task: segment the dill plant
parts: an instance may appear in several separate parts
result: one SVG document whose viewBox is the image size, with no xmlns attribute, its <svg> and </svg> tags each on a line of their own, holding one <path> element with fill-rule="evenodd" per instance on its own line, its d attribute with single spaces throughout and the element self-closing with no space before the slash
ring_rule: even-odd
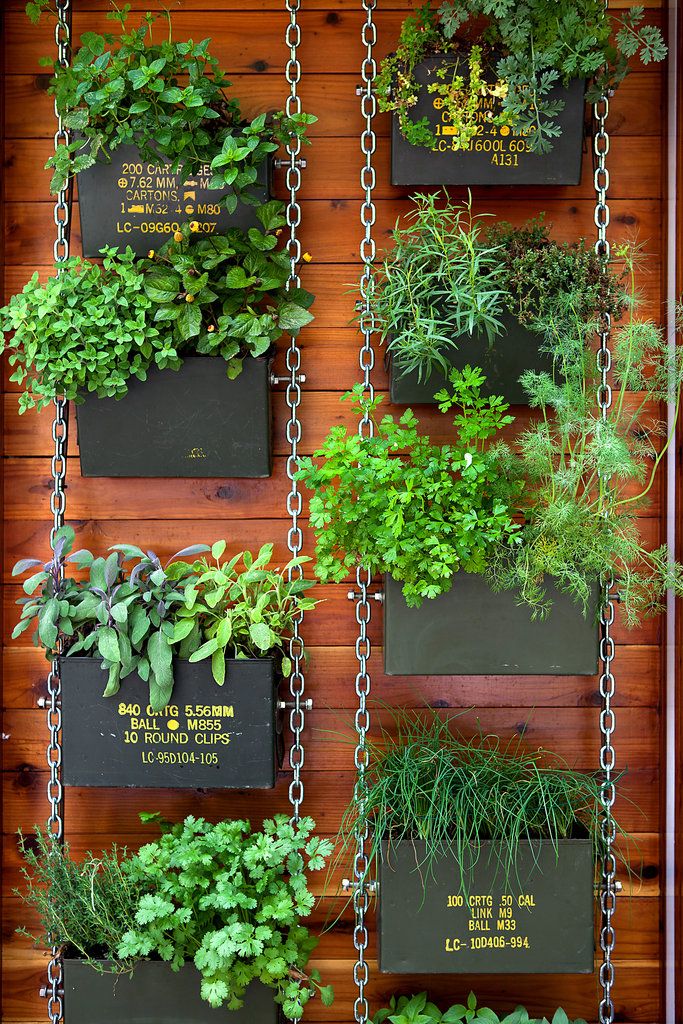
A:
<svg viewBox="0 0 683 1024">
<path fill-rule="evenodd" d="M 526 751 L 517 737 L 506 742 L 497 736 L 480 733 L 469 739 L 453 728 L 453 719 L 441 719 L 436 713 L 391 709 L 391 726 L 382 726 L 379 738 L 368 743 L 369 759 L 362 805 L 353 799 L 344 812 L 339 837 L 339 858 L 353 847 L 358 830 L 369 829 L 369 866 L 384 856 L 382 844 L 387 843 L 387 859 L 391 860 L 392 848 L 402 841 L 425 843 L 423 856 L 416 851 L 416 859 L 426 881 L 437 858 L 454 854 L 463 890 L 467 890 L 484 841 L 498 842 L 497 859 L 504 879 L 514 878 L 520 842 L 528 842 L 537 850 L 541 841 L 550 843 L 557 852 L 560 839 L 590 837 L 597 857 L 600 847 L 601 779 L 572 769 L 557 755 L 544 750 Z"/>
<path fill-rule="evenodd" d="M 487 565 L 486 576 L 495 589 L 514 589 L 536 616 L 546 616 L 551 606 L 543 583 L 547 577 L 587 609 L 599 579 L 615 577 L 628 626 L 661 611 L 667 588 L 683 594 L 683 567 L 674 560 L 664 544 L 649 552 L 642 544 L 637 517 L 644 507 L 672 438 L 659 414 L 660 403 L 674 401 L 674 422 L 679 412 L 683 367 L 680 346 L 672 347 L 660 325 L 636 317 L 635 274 L 642 255 L 638 247 L 622 245 L 614 253 L 624 263 L 630 284 L 629 312 L 613 334 L 614 362 L 612 401 L 604 420 L 595 402 L 599 376 L 592 344 L 598 324 L 583 319 L 569 295 L 562 316 L 552 312 L 538 319 L 544 331 L 543 347 L 553 355 L 553 372 L 527 371 L 520 380 L 538 417 L 518 438 L 515 450 L 500 444 L 495 451 L 500 476 L 519 475 L 526 481 L 518 508 L 526 519 L 517 548 L 496 547 Z M 678 327 L 683 326 L 683 310 L 678 310 Z"/>
<path fill-rule="evenodd" d="M 457 58 L 455 68 L 442 67 L 428 90 L 441 98 L 457 148 L 466 149 L 479 128 L 477 117 L 482 96 L 495 96 L 500 102 L 496 112 L 491 111 L 490 124 L 509 126 L 526 138 L 532 152 L 547 153 L 561 132 L 556 119 L 565 102 L 552 93 L 557 85 L 567 85 L 573 79 L 588 79 L 586 98 L 590 103 L 619 85 L 629 72 L 629 58 L 637 58 L 645 65 L 663 60 L 668 52 L 659 28 L 644 22 L 644 7 L 635 6 L 617 15 L 606 10 L 602 0 L 528 0 L 522 5 L 513 0 L 444 0 L 436 10 L 429 0 L 404 20 L 395 52 L 383 59 L 376 84 L 380 110 L 396 113 L 402 134 L 411 144 L 434 149 L 437 141 L 427 117 L 416 119 L 411 115 L 420 95 L 414 68 L 432 54 L 452 54 Z"/>
</svg>

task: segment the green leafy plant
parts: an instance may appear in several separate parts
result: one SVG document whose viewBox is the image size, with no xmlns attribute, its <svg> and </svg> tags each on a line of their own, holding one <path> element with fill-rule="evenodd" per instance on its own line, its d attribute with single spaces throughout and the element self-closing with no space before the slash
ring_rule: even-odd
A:
<svg viewBox="0 0 683 1024">
<path fill-rule="evenodd" d="M 548 1024 L 547 1018 L 531 1019 L 524 1007 L 520 1006 L 502 1019 L 488 1007 L 478 1007 L 474 993 L 470 991 L 466 1004 L 455 1004 L 442 1013 L 436 1005 L 428 1000 L 427 992 L 412 996 L 392 996 L 388 1007 L 382 1008 L 374 1016 L 371 1024 L 383 1024 L 388 1020 L 393 1024 L 466 1024 L 479 1021 L 488 1022 L 492 1024 Z M 560 1007 L 554 1015 L 551 1024 L 587 1024 L 582 1018 L 571 1021 Z"/>
<path fill-rule="evenodd" d="M 331 986 L 322 986 L 318 970 L 308 970 L 308 960 L 318 941 L 301 922 L 311 912 L 315 899 L 309 888 L 309 873 L 324 868 L 332 844 L 313 835 L 314 823 L 309 817 L 295 823 L 282 814 L 264 821 L 262 831 L 253 831 L 248 820 L 226 821 L 215 824 L 190 816 L 181 824 L 170 825 L 155 815 L 145 814 L 143 821 L 160 821 L 163 836 L 132 854 L 114 848 L 96 859 L 89 853 L 80 865 L 72 861 L 69 848 L 39 833 L 37 852 L 24 843 L 26 892 L 17 893 L 40 915 L 45 945 L 55 943 L 67 952 L 75 951 L 91 963 L 105 955 L 114 971 L 130 970 L 141 960 L 158 957 L 176 971 L 192 961 L 201 976 L 201 996 L 213 1007 L 241 1008 L 247 986 L 254 980 L 274 989 L 274 997 L 288 1019 L 299 1019 L 307 1002 L 317 992 L 325 1006 L 334 1000 Z"/>
<path fill-rule="evenodd" d="M 658 27 L 643 23 L 644 7 L 636 6 L 616 16 L 599 0 L 581 0 L 579 4 L 566 0 L 530 0 L 522 6 L 514 0 L 467 0 L 458 4 L 445 0 L 436 11 L 427 1 L 403 22 L 396 52 L 383 59 L 376 84 L 380 109 L 396 112 L 402 134 L 412 144 L 434 149 L 438 142 L 427 117 L 415 119 L 410 115 L 418 100 L 419 90 L 414 68 L 432 54 L 452 54 L 452 61 L 441 68 L 427 90 L 440 100 L 456 149 L 468 150 L 480 127 L 482 99 L 493 96 L 496 106 L 486 105 L 486 117 L 490 125 L 510 127 L 525 138 L 532 152 L 548 152 L 561 131 L 556 119 L 565 104 L 552 94 L 555 86 L 568 83 L 573 79 L 589 79 L 586 99 L 591 102 L 619 85 L 629 71 L 629 58 L 637 58 L 645 65 L 665 59 L 667 50 Z"/>
<path fill-rule="evenodd" d="M 344 812 L 340 834 L 339 857 L 353 848 L 358 828 L 370 830 L 369 865 L 384 856 L 381 843 L 388 843 L 387 859 L 399 841 L 424 842 L 424 854 L 416 848 L 415 855 L 425 886 L 435 859 L 445 855 L 454 855 L 462 891 L 468 891 L 475 865 L 483 854 L 482 843 L 490 839 L 498 844 L 495 858 L 506 884 L 514 884 L 520 842 L 529 841 L 535 849 L 542 840 L 557 850 L 559 840 L 586 835 L 592 839 L 597 857 L 600 848 L 601 778 L 571 769 L 560 757 L 545 750 L 525 751 L 518 737 L 505 742 L 497 736 L 480 734 L 468 739 L 453 727 L 453 719 L 441 719 L 436 712 L 390 711 L 390 723 L 382 726 L 380 738 L 369 743 L 369 765 L 363 803 L 352 801 Z"/>
<path fill-rule="evenodd" d="M 146 295 L 142 269 L 130 249 L 118 256 L 114 249 L 107 249 L 101 267 L 72 256 L 63 265 L 63 273 L 41 285 L 36 271 L 21 293 L 12 296 L 9 304 L 0 310 L 0 323 L 3 333 L 0 352 L 9 351 L 8 361 L 13 370 L 10 380 L 25 386 L 19 397 L 19 413 L 32 408 L 44 408 L 58 395 L 81 402 L 85 391 L 92 391 L 103 397 L 123 397 L 131 378 L 145 380 L 150 365 L 177 370 L 181 361 L 173 346 L 170 332 L 153 323 L 153 302 Z"/>
<path fill-rule="evenodd" d="M 276 248 L 280 231 L 285 223 L 280 202 L 272 201 L 258 208 L 255 213 L 264 229 L 231 229 L 223 236 L 197 236 L 199 226 L 193 222 L 185 225 L 157 252 L 151 250 L 148 259 L 142 262 L 145 292 L 154 305 L 154 324 L 171 332 L 173 347 L 182 352 L 190 343 L 198 354 L 222 357 L 226 361 L 228 377 L 233 378 L 239 375 L 245 356 L 257 357 L 267 353 L 283 332 L 294 335 L 314 318 L 308 310 L 314 297 L 302 288 L 286 289 L 290 273 L 290 259 L 285 251 Z"/>
<path fill-rule="evenodd" d="M 466 335 L 485 334 L 491 344 L 506 344 L 501 316 L 508 311 L 531 330 L 543 334 L 549 316 L 574 320 L 579 317 L 593 326 L 597 315 L 621 316 L 626 300 L 622 281 L 612 269 L 603 266 L 593 247 L 581 242 L 571 245 L 554 242 L 542 217 L 517 229 L 505 222 L 488 224 L 488 215 L 473 213 L 471 197 L 464 203 L 455 203 L 445 193 L 411 196 L 412 208 L 405 223 L 396 222 L 391 245 L 374 280 L 371 302 L 381 334 L 397 370 L 403 374 L 417 372 L 420 380 L 437 371 L 445 376 L 450 368 L 448 353 L 466 342 Z"/>
<path fill-rule="evenodd" d="M 361 437 L 342 426 L 332 428 L 319 451 L 301 461 L 298 476 L 314 493 L 310 501 L 310 522 L 316 532 L 316 573 L 322 581 L 341 581 L 351 569 L 361 564 L 373 572 L 388 572 L 402 583 L 407 604 L 417 605 L 450 589 L 454 574 L 459 570 L 482 572 L 495 544 L 515 544 L 518 530 L 507 502 L 501 499 L 488 442 L 514 418 L 506 414 L 508 406 L 500 397 L 482 398 L 480 389 L 485 377 L 478 371 L 466 366 L 463 371 L 451 370 L 451 386 L 458 396 L 459 410 L 454 419 L 455 442 L 440 447 L 418 433 L 418 421 L 409 409 L 396 421 L 389 414 L 377 421 L 374 415 L 382 399 L 365 400 L 360 385 L 345 397 L 374 417 L 374 437 Z M 507 497 L 515 491 L 506 485 Z"/>
<path fill-rule="evenodd" d="M 642 544 L 636 514 L 643 509 L 672 436 L 659 416 L 659 403 L 672 401 L 677 420 L 683 374 L 681 347 L 671 347 L 661 327 L 635 316 L 635 273 L 639 251 L 626 245 L 618 247 L 615 255 L 625 263 L 631 283 L 629 314 L 613 333 L 614 369 L 612 400 L 604 419 L 594 400 L 601 380 L 591 348 L 596 325 L 582 320 L 578 310 L 573 317 L 555 317 L 552 312 L 538 320 L 544 331 L 543 347 L 553 355 L 554 372 L 528 371 L 520 378 L 532 408 L 540 414 L 520 436 L 515 449 L 502 445 L 496 448 L 499 478 L 514 474 L 526 481 L 518 507 L 525 520 L 517 548 L 495 548 L 485 571 L 493 588 L 514 589 L 536 615 L 545 616 L 551 607 L 544 585 L 547 577 L 587 609 L 600 578 L 616 578 L 622 608 L 629 626 L 662 610 L 667 588 L 683 594 L 683 570 L 663 545 L 650 552 Z M 447 410 L 452 402 L 444 392 L 440 408 Z"/>
<path fill-rule="evenodd" d="M 36 827 L 35 837 L 19 835 L 19 849 L 24 862 L 21 869 L 25 888 L 12 891 L 35 911 L 41 922 L 42 933 L 36 936 L 23 927 L 17 930 L 38 945 L 49 947 L 55 942 L 61 947 L 92 962 L 102 960 L 119 961 L 116 951 L 123 935 L 134 926 L 138 901 L 144 890 L 140 882 L 132 878 L 127 865 L 127 851 L 114 846 L 97 856 L 89 851 L 81 862 L 73 860 L 68 842 L 61 843 L 53 836 Z"/>
<path fill-rule="evenodd" d="M 196 662 L 210 657 L 214 679 L 221 686 L 225 680 L 227 658 L 273 657 L 281 674 L 288 677 L 292 669 L 286 651 L 295 618 L 316 604 L 303 594 L 313 581 L 287 578 L 287 570 L 309 560 L 300 555 L 281 570 L 271 568 L 272 544 L 263 545 L 256 559 L 247 550 L 222 563 L 227 542 L 218 540 L 212 547 L 197 543 L 178 552 L 164 566 L 153 552 L 146 552 L 134 545 L 114 545 L 108 557 L 97 558 L 85 549 L 73 552 L 74 530 L 66 525 L 56 532 L 54 558 L 44 565 L 35 559 L 23 559 L 14 566 L 13 576 L 37 569 L 22 585 L 26 595 L 17 601 L 24 607 L 12 637 L 20 636 L 35 623 L 34 645 L 44 647 L 48 661 L 57 655 L 61 638 L 63 656 L 87 655 L 98 659 L 107 677 L 104 697 L 118 693 L 122 680 L 134 672 L 149 683 L 151 707 L 158 711 L 170 702 L 174 684 L 173 659 L 177 643 L 179 656 Z M 73 564 L 89 573 L 83 580 L 60 573 L 61 566 Z M 203 559 L 187 562 L 182 559 L 210 551 L 214 564 Z M 129 570 L 124 563 L 136 560 Z"/>
<path fill-rule="evenodd" d="M 184 225 L 157 253 L 151 249 L 146 259 L 138 260 L 129 247 L 123 254 L 106 247 L 102 266 L 72 256 L 63 266 L 63 273 L 41 285 L 36 274 L 0 311 L 0 353 L 8 350 L 12 381 L 25 386 L 19 397 L 19 411 L 48 406 L 57 395 L 81 403 L 88 393 L 120 399 L 127 393 L 131 377 L 144 381 L 150 368 L 178 370 L 187 355 L 221 356 L 226 362 L 226 374 L 232 379 L 239 375 L 245 358 L 266 355 L 284 331 L 293 336 L 314 318 L 308 309 L 314 297 L 302 288 L 286 289 L 290 271 L 289 256 L 276 246 L 283 221 L 281 203 L 269 202 L 256 211 L 264 230 L 231 228 L 225 236 L 203 236 L 195 222 Z"/>
<path fill-rule="evenodd" d="M 175 42 L 172 37 L 170 13 L 143 16 L 137 28 L 127 28 L 131 4 L 110 11 L 106 17 L 119 24 L 120 35 L 85 32 L 68 68 L 47 57 L 41 63 L 54 69 L 50 91 L 67 127 L 78 135 L 68 145 L 60 147 L 46 165 L 53 170 L 52 191 L 64 187 L 70 176 L 91 167 L 97 160 L 109 162 L 113 151 L 122 144 L 136 144 L 142 160 L 156 165 L 169 164 L 173 172 L 181 171 L 183 181 L 199 173 L 204 166 L 211 166 L 211 188 L 227 190 L 222 201 L 232 213 L 239 201 L 257 203 L 252 188 L 257 181 L 259 165 L 293 135 L 304 141 L 307 127 L 317 119 L 307 113 L 260 115 L 248 123 L 243 119 L 238 102 L 223 91 L 231 85 L 209 50 L 211 40 Z M 27 14 L 35 23 L 44 11 L 54 14 L 54 0 L 37 0 L 27 5 Z"/>
</svg>

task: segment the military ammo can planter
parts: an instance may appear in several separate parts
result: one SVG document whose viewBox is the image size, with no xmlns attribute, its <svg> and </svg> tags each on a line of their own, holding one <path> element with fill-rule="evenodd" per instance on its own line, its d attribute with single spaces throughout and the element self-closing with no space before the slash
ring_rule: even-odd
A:
<svg viewBox="0 0 683 1024">
<path fill-rule="evenodd" d="M 562 839 L 555 846 L 548 839 L 534 843 L 521 840 L 514 869 L 507 877 L 498 857 L 496 842 L 483 841 L 466 892 L 461 885 L 461 872 L 455 854 L 440 854 L 425 865 L 425 843 L 406 840 L 382 848 L 382 857 L 378 859 L 378 954 L 380 971 L 387 973 L 471 974 L 476 973 L 552 974 L 593 972 L 594 955 L 594 851 L 591 839 Z"/>
<path fill-rule="evenodd" d="M 188 964 L 177 972 L 161 961 L 144 961 L 137 964 L 131 974 L 102 973 L 80 960 L 68 958 L 63 960 L 64 983 L 64 1024 L 122 1024 L 125 1020 L 137 1024 L 216 1024 L 220 1021 L 232 1024 L 278 1024 L 280 1013 L 271 991 L 255 981 L 247 988 L 243 1008 L 228 1012 L 225 1007 L 213 1008 L 201 997 L 198 974 L 193 965 Z M 104 960 L 101 965 L 106 969 L 108 965 Z"/>
<path fill-rule="evenodd" d="M 179 659 L 174 664 L 174 686 L 171 701 L 161 712 L 149 708 L 149 686 L 136 673 L 126 678 L 119 693 L 112 697 L 100 697 L 107 679 L 98 659 L 74 656 L 61 659 L 63 742 L 63 782 L 69 786 L 93 787 L 273 789 L 282 756 L 281 714 L 277 709 L 277 680 L 272 659 L 228 659 L 225 683 L 219 687 L 213 679 L 210 662 L 193 663 Z"/>
<path fill-rule="evenodd" d="M 131 247 L 138 257 L 146 255 L 149 249 L 156 249 L 187 221 L 197 221 L 200 232 L 208 235 L 219 235 L 234 227 L 246 229 L 258 226 L 254 206 L 239 202 L 233 214 L 220 204 L 225 191 L 208 188 L 213 173 L 207 165 L 196 175 L 183 182 L 179 173 L 174 174 L 169 167 L 143 161 L 137 148 L 132 145 L 123 145 L 116 148 L 109 163 L 99 162 L 77 175 L 82 247 L 84 257 L 96 257 L 104 246 Z M 260 206 L 271 197 L 271 164 L 267 158 L 259 167 L 257 181 L 250 193 Z"/>
<path fill-rule="evenodd" d="M 532 620 L 530 608 L 520 604 L 516 591 L 493 592 L 482 576 L 461 572 L 455 575 L 451 591 L 426 601 L 419 608 L 408 607 L 402 593 L 401 584 L 386 575 L 384 587 L 384 670 L 387 675 L 594 675 L 597 671 L 599 639 L 596 617 L 598 594 L 596 586 L 595 605 L 584 615 L 581 606 L 547 580 L 547 592 L 553 603 L 548 618 Z"/>
<path fill-rule="evenodd" d="M 391 181 L 393 185 L 575 185 L 580 182 L 584 137 L 585 102 L 585 81 L 574 78 L 567 87 L 555 86 L 548 96 L 549 101 L 561 100 L 565 106 L 554 118 L 561 129 L 561 135 L 553 141 L 553 149 L 548 153 L 533 153 L 523 135 L 505 125 L 498 127 L 487 123 L 487 112 L 499 112 L 500 100 L 490 96 L 482 97 L 479 104 L 477 133 L 466 148 L 455 148 L 452 130 L 440 99 L 428 91 L 429 84 L 437 81 L 437 70 L 446 67 L 456 73 L 467 75 L 467 60 L 454 54 L 430 56 L 415 67 L 413 76 L 419 87 L 418 100 L 410 115 L 416 121 L 426 118 L 436 139 L 436 150 L 411 144 L 401 132 L 396 113 L 392 117 Z"/>
<path fill-rule="evenodd" d="M 444 350 L 443 354 L 451 365 L 461 370 L 467 365 L 480 367 L 486 377 L 481 393 L 485 396 L 502 395 L 511 405 L 528 405 L 528 395 L 518 381 L 527 369 L 552 373 L 553 363 L 552 355 L 539 351 L 543 336 L 524 327 L 515 316 L 506 312 L 501 315 L 502 331 L 491 343 L 484 332 L 462 335 L 457 345 Z M 447 384 L 445 377 L 437 370 L 421 381 L 417 371 L 402 372 L 390 356 L 390 397 L 394 404 L 435 404 L 434 395 Z"/>
<path fill-rule="evenodd" d="M 83 404 L 77 406 L 78 437 L 82 476 L 87 477 L 269 477 L 272 470 L 270 361 L 267 357 L 245 358 L 239 378 L 231 380 L 227 377 L 225 360 L 219 357 L 188 356 L 178 371 L 151 369 L 145 382 L 130 378 L 127 392 L 121 400 L 88 395 Z"/>
</svg>

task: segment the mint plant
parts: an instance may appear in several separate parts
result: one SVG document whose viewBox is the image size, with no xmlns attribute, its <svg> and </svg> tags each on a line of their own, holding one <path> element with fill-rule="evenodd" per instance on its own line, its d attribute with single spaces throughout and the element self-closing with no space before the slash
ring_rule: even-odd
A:
<svg viewBox="0 0 683 1024">
<path fill-rule="evenodd" d="M 372 1020 L 372 1024 L 384 1024 L 388 1020 L 393 1024 L 462 1024 L 470 1024 L 470 1022 L 487 1022 L 487 1024 L 548 1024 L 547 1018 L 530 1018 L 525 1008 L 520 1006 L 502 1018 L 488 1007 L 478 1007 L 476 997 L 473 992 L 469 993 L 466 1003 L 455 1004 L 442 1013 L 436 1005 L 428 1000 L 427 992 L 412 996 L 392 996 L 388 1007 L 378 1010 Z M 570 1020 L 561 1008 L 554 1013 L 551 1024 L 587 1024 L 583 1019 Z"/>
<path fill-rule="evenodd" d="M 104 248 L 103 266 L 72 256 L 64 265 L 63 274 L 40 285 L 37 274 L 0 311 L 0 353 L 8 350 L 12 381 L 25 386 L 19 397 L 19 411 L 46 407 L 58 395 L 81 404 L 88 393 L 120 399 L 127 393 L 131 377 L 144 382 L 151 367 L 178 371 L 186 355 L 219 356 L 225 360 L 228 378 L 238 377 L 245 358 L 266 355 L 283 332 L 293 336 L 314 318 L 309 310 L 314 297 L 302 288 L 285 289 L 290 271 L 289 257 L 278 245 L 278 233 L 284 221 L 281 203 L 269 202 L 256 211 L 263 230 L 233 228 L 224 236 L 202 236 L 195 221 L 185 225 L 157 251 L 150 250 L 146 259 L 138 260 L 129 247 L 120 255 L 115 248 Z"/>
<path fill-rule="evenodd" d="M 287 569 L 309 559 L 301 555 L 282 570 L 270 568 L 272 545 L 264 545 L 255 560 L 247 550 L 222 563 L 226 541 L 216 542 L 211 548 L 200 543 L 180 550 L 164 566 L 155 554 L 127 544 L 114 545 L 108 557 L 96 557 L 85 549 L 73 552 L 74 530 L 66 525 L 56 533 L 54 558 L 44 565 L 35 559 L 21 559 L 14 567 L 13 576 L 37 569 L 22 585 L 26 596 L 18 600 L 23 612 L 12 634 L 15 639 L 35 624 L 33 644 L 44 648 L 48 661 L 57 655 L 61 636 L 64 656 L 86 655 L 97 659 L 106 677 L 103 697 L 115 696 L 126 677 L 135 672 L 149 684 L 149 704 L 158 711 L 170 702 L 174 686 L 173 655 L 195 661 L 211 658 L 213 678 L 221 686 L 226 678 L 226 658 L 273 657 L 279 673 L 288 677 L 292 667 L 286 652 L 294 618 L 317 603 L 303 595 L 313 581 L 286 579 Z M 60 566 L 72 564 L 88 572 L 86 579 L 60 574 Z M 215 563 L 193 557 L 210 551 Z"/>
<path fill-rule="evenodd" d="M 509 499 L 516 487 L 500 487 L 489 443 L 500 430 L 514 420 L 501 397 L 481 397 L 482 372 L 467 366 L 463 371 L 451 370 L 449 380 L 461 408 L 454 418 L 455 442 L 440 447 L 418 433 L 418 421 L 409 409 L 396 421 L 389 414 L 375 421 L 375 436 L 364 439 L 340 426 L 332 428 L 320 449 L 300 462 L 299 479 L 314 492 L 310 502 L 310 521 L 316 533 L 316 573 L 322 581 L 342 581 L 349 571 L 361 564 L 372 572 L 387 572 L 403 583 L 403 593 L 410 607 L 450 590 L 456 571 L 483 572 L 494 546 L 516 544 L 519 528 L 513 521 Z M 383 398 L 367 402 L 359 385 L 344 397 L 374 416 Z"/>
<path fill-rule="evenodd" d="M 490 124 L 511 127 L 525 138 L 534 153 L 550 152 L 561 131 L 556 119 L 563 107 L 563 101 L 552 96 L 553 87 L 578 79 L 588 79 L 586 98 L 591 103 L 609 90 L 616 89 L 629 72 L 629 58 L 637 58 L 645 65 L 665 59 L 667 51 L 660 29 L 644 22 L 644 8 L 638 5 L 616 15 L 607 11 L 601 0 L 558 0 L 530 0 L 522 5 L 513 0 L 467 0 L 457 3 L 446 0 L 435 10 L 429 0 L 404 20 L 396 50 L 382 61 L 376 85 L 380 110 L 396 112 L 401 132 L 411 144 L 434 149 L 438 143 L 427 118 L 413 119 L 411 112 L 417 103 L 419 90 L 414 73 L 417 65 L 432 54 L 453 54 L 459 59 L 455 69 L 444 66 L 428 89 L 440 99 L 457 147 L 466 150 L 479 128 L 478 116 L 482 95 L 500 100 L 498 111 L 491 111 Z"/>
<path fill-rule="evenodd" d="M 133 854 L 115 847 L 97 857 L 89 852 L 81 863 L 73 860 L 69 847 L 37 829 L 37 850 L 21 839 L 25 888 L 17 894 L 39 915 L 43 934 L 34 940 L 48 946 L 55 944 L 68 956 L 77 955 L 101 972 L 100 957 L 112 962 L 106 967 L 118 973 L 134 970 L 136 963 L 156 956 L 175 971 L 192 962 L 199 972 L 202 996 L 212 1007 L 241 1008 L 246 989 L 253 980 L 270 987 L 286 1019 L 299 1020 L 310 998 L 318 993 L 324 1006 L 333 1002 L 332 987 L 322 985 L 318 970 L 308 968 L 308 960 L 318 941 L 301 922 L 310 915 L 315 899 L 309 888 L 309 873 L 323 869 L 333 846 L 312 834 L 316 824 L 308 817 L 293 823 L 284 814 L 264 821 L 262 831 L 253 831 L 248 820 L 225 821 L 214 824 L 190 816 L 181 824 L 169 825 L 156 814 L 142 814 L 141 819 L 160 823 L 163 835 Z"/>
<path fill-rule="evenodd" d="M 109 11 L 107 18 L 119 24 L 119 35 L 84 32 L 68 68 L 47 57 L 41 63 L 54 71 L 50 89 L 67 128 L 77 135 L 67 146 L 60 146 L 46 166 L 53 170 L 52 191 L 62 189 L 70 177 L 101 161 L 109 162 L 118 145 L 136 144 L 142 160 L 156 165 L 167 164 L 185 180 L 209 165 L 212 173 L 210 187 L 226 190 L 222 201 L 231 213 L 239 201 L 257 203 L 253 190 L 260 165 L 294 134 L 305 142 L 305 131 L 317 118 L 302 112 L 289 117 L 280 111 L 269 118 L 263 113 L 248 123 L 243 119 L 238 102 L 224 93 L 231 84 L 209 51 L 210 40 L 174 42 L 170 12 L 143 15 L 139 26 L 127 28 L 131 4 Z M 44 11 L 54 14 L 53 0 L 32 0 L 25 9 L 34 24 Z"/>
</svg>

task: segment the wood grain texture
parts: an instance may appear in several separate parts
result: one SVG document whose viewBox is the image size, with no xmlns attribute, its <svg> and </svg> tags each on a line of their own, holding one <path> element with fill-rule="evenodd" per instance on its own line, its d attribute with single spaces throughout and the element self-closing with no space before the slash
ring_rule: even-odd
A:
<svg viewBox="0 0 683 1024">
<path fill-rule="evenodd" d="M 358 0 L 307 0 L 302 15 L 302 105 L 318 116 L 303 176 L 301 238 L 313 261 L 303 269 L 303 283 L 317 295 L 314 325 L 302 333 L 302 369 L 307 378 L 302 400 L 303 452 L 312 452 L 333 423 L 353 424 L 349 409 L 337 400 L 358 378 L 358 338 L 353 325 L 359 238 L 360 113 L 355 90 L 362 54 Z M 48 551 L 50 415 L 16 415 L 16 390 L 5 367 L 3 463 L 6 477 L 2 615 L 4 732 L 3 755 L 3 1022 L 34 1024 L 45 1019 L 45 1003 L 37 995 L 45 970 L 45 956 L 13 931 L 27 917 L 10 890 L 20 882 L 15 830 L 30 832 L 46 818 L 45 718 L 36 701 L 44 694 L 46 661 L 26 637 L 10 642 L 20 590 L 10 568 L 19 556 Z M 625 852 L 633 873 L 618 869 L 627 896 L 618 901 L 616 1019 L 622 1024 L 663 1024 L 660 990 L 662 906 L 660 896 L 662 622 L 653 620 L 629 632 L 617 611 L 617 768 L 629 770 L 619 784 L 618 819 L 635 840 Z M 80 478 L 74 418 L 68 473 L 68 515 L 82 544 L 100 550 L 123 539 L 152 547 L 165 557 L 189 542 L 227 536 L 232 551 L 274 540 L 276 561 L 286 559 L 285 403 L 281 386 L 274 396 L 276 458 L 270 480 L 89 480 Z M 374 737 L 390 706 L 432 707 L 470 733 L 479 728 L 557 751 L 573 764 L 591 770 L 597 766 L 599 693 L 596 677 L 386 677 L 382 671 L 382 610 L 374 604 L 371 624 Z M 36 269 L 43 279 L 51 272 L 53 221 L 45 164 L 53 132 L 51 100 L 37 59 L 52 48 L 50 23 L 31 30 L 23 15 L 23 0 L 6 0 L 6 129 L 4 226 L 6 238 L 5 297 L 19 289 Z M 320 606 L 306 618 L 304 632 L 308 649 L 307 690 L 316 704 L 306 721 L 306 811 L 316 818 L 321 834 L 334 836 L 353 788 L 353 728 L 356 626 L 345 583 L 319 587 Z M 662 71 L 651 67 L 631 75 L 610 104 L 611 239 L 639 239 L 648 253 L 647 272 L 639 275 L 643 314 L 659 321 L 662 313 Z M 248 114 L 281 108 L 285 96 L 282 0 L 183 0 L 175 20 L 175 37 L 210 35 Z M 154 833 L 138 821 L 141 810 L 158 809 L 173 819 L 191 812 L 213 818 L 244 815 L 255 821 L 286 808 L 289 771 L 285 763 L 274 792 L 67 790 L 65 798 L 66 832 L 77 855 L 116 839 L 135 847 Z M 395 991 L 429 989 L 438 1000 L 454 1002 L 474 987 L 482 1001 L 504 1009 L 522 1000 L 532 1012 L 547 1013 L 561 1003 L 571 1015 L 597 1019 L 598 977 L 392 977 L 378 974 L 375 963 L 374 916 L 371 912 L 369 997 L 375 1010 Z M 581 185 L 570 188 L 474 188 L 475 208 L 520 224 L 544 210 L 558 241 L 594 238 L 591 164 L 586 153 Z M 335 1024 L 352 1020 L 352 924 L 347 911 L 334 931 L 323 936 L 315 959 L 337 993 L 333 1008 L 312 1004 L 307 1020 Z M 377 236 L 379 250 L 389 243 L 394 221 L 410 211 L 409 191 L 389 185 L 389 117 L 377 117 Z M 378 11 L 378 56 L 390 51 L 410 0 L 387 0 Z M 664 481 L 658 477 L 638 522 L 647 545 L 660 543 Z M 75 32 L 104 28 L 107 0 L 77 0 Z M 340 864 L 327 883 L 318 876 L 312 885 L 323 899 L 312 920 L 321 925 L 344 873 Z M 447 428 L 434 410 L 420 408 L 418 414 L 434 439 L 446 440 Z M 387 374 L 378 355 L 374 379 L 378 391 L 387 391 Z M 73 252 L 81 251 L 78 202 L 74 203 Z M 302 522 L 306 552 L 311 553 L 313 540 L 305 507 Z M 649 16 L 662 23 L 661 0 L 646 0 Z M 284 196 L 283 172 L 276 173 L 276 194 Z M 613 10 L 633 6 L 632 0 L 615 0 Z M 147 10 L 147 0 L 133 0 L 133 10 Z M 529 413 L 517 409 L 519 426 Z M 274 367 L 284 372 L 281 352 Z"/>
</svg>

